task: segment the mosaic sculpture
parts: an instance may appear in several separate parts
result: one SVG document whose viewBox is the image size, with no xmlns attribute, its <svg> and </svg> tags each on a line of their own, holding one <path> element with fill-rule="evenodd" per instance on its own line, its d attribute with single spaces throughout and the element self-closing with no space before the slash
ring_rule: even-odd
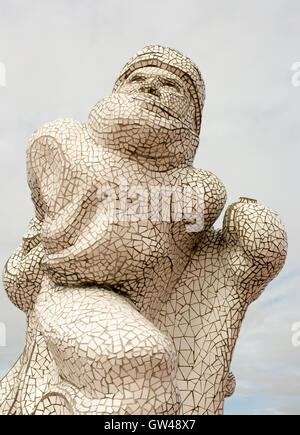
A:
<svg viewBox="0 0 300 435">
<path fill-rule="evenodd" d="M 222 414 L 224 399 L 234 392 L 235 380 L 230 368 L 232 354 L 244 315 L 249 304 L 257 298 L 282 267 L 286 256 L 286 236 L 282 223 L 275 212 L 251 199 L 243 198 L 228 207 L 221 230 L 212 229 L 224 206 L 226 195 L 224 187 L 217 177 L 208 171 L 193 168 L 192 163 L 198 143 L 205 92 L 203 80 L 195 64 L 176 50 L 153 45 L 143 49 L 126 64 L 117 80 L 111 95 L 102 99 L 92 110 L 86 124 L 65 118 L 48 123 L 34 133 L 28 148 L 28 179 L 36 212 L 20 247 L 8 261 L 4 273 L 4 284 L 11 301 L 27 314 L 27 337 L 23 354 L 0 384 L 0 413 L 8 414 Z"/>
</svg>

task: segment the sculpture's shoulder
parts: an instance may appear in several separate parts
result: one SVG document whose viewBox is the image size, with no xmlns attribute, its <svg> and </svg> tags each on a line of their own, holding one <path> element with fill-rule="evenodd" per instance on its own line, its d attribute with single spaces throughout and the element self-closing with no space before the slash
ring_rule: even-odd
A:
<svg viewBox="0 0 300 435">
<path fill-rule="evenodd" d="M 71 167 L 73 162 L 81 157 L 81 144 L 87 143 L 85 139 L 86 134 L 85 124 L 68 118 L 63 118 L 47 123 L 34 132 L 29 142 L 27 150 L 27 176 L 28 182 L 32 195 L 32 199 L 36 207 L 37 216 L 42 220 L 46 211 L 49 198 L 53 198 L 54 191 L 59 189 L 61 180 L 64 172 Z"/>
<path fill-rule="evenodd" d="M 55 160 L 67 161 L 66 154 L 74 155 L 78 154 L 78 149 L 83 141 L 86 134 L 85 124 L 82 123 L 69 118 L 62 118 L 47 123 L 45 124 L 35 131 L 29 141 L 27 152 L 27 170 L 29 175 L 36 167 L 37 172 L 43 168 L 45 169 Z"/>
<path fill-rule="evenodd" d="M 79 135 L 83 134 L 85 124 L 70 118 L 61 118 L 53 121 L 48 122 L 36 130 L 34 132 L 29 142 L 29 148 L 37 141 L 41 142 L 45 138 L 52 139 L 57 142 L 61 144 L 72 139 L 76 139 Z"/>
</svg>

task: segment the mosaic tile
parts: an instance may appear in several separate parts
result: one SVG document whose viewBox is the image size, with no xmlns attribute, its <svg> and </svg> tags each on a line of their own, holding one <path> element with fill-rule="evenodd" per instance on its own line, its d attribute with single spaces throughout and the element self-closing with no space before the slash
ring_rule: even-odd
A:
<svg viewBox="0 0 300 435">
<path fill-rule="evenodd" d="M 100 100 L 91 111 L 86 124 L 66 118 L 50 122 L 35 131 L 29 143 L 27 153 L 27 172 L 35 213 L 20 246 L 7 262 L 3 277 L 5 288 L 12 302 L 27 314 L 27 333 L 24 351 L 15 365 L 0 383 L 0 413 L 30 415 L 135 414 L 223 414 L 224 398 L 234 393 L 236 380 L 230 369 L 231 359 L 242 321 L 249 304 L 258 297 L 283 266 L 287 250 L 286 233 L 278 215 L 270 209 L 249 198 L 241 198 L 226 209 L 222 230 L 213 227 L 226 202 L 225 187 L 213 173 L 192 166 L 198 144 L 205 93 L 204 81 L 196 65 L 178 51 L 160 46 L 151 46 L 143 49 L 127 62 L 115 83 L 112 94 Z"/>
</svg>

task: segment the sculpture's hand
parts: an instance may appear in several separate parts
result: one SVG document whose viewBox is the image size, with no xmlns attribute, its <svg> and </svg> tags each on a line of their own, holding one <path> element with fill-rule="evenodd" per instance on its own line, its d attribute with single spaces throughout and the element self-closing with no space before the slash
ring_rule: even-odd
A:
<svg viewBox="0 0 300 435">
<path fill-rule="evenodd" d="M 6 263 L 3 275 L 3 282 L 8 295 L 13 303 L 24 312 L 28 312 L 32 307 L 35 301 L 35 299 L 40 289 L 43 273 L 41 266 L 41 262 L 44 255 L 44 251 L 40 239 L 41 221 L 36 218 L 31 220 L 28 231 L 23 238 L 23 241 L 19 247 Z"/>
<path fill-rule="evenodd" d="M 227 243 L 230 248 L 230 255 L 233 269 L 235 260 L 237 255 L 244 258 L 244 268 L 240 268 L 237 272 L 241 279 L 240 286 L 250 288 L 255 293 L 258 289 L 262 290 L 268 282 L 272 280 L 278 273 L 282 267 L 286 258 L 287 246 L 287 236 L 283 225 L 277 213 L 267 207 L 260 205 L 254 200 L 241 197 L 240 201 L 229 206 L 225 215 L 223 227 L 223 240 Z M 254 299 L 259 295 L 257 294 L 252 298 Z"/>
<path fill-rule="evenodd" d="M 258 262 L 263 264 L 267 262 L 272 262 L 280 259 L 284 260 L 286 255 L 287 245 L 287 236 L 283 225 L 277 213 L 267 207 L 260 205 L 254 200 L 245 198 L 241 198 L 239 202 L 232 204 L 228 209 L 225 216 L 223 230 L 224 237 L 231 241 L 235 240 L 242 246 L 246 253 Z"/>
</svg>

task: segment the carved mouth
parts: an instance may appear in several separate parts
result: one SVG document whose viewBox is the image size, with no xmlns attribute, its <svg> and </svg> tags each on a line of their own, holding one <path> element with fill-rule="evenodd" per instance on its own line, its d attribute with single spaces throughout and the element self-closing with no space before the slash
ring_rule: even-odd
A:
<svg viewBox="0 0 300 435">
<path fill-rule="evenodd" d="M 156 114 L 161 115 L 166 118 L 170 118 L 168 117 L 174 118 L 179 121 L 181 121 L 175 111 L 174 111 L 170 108 L 162 103 L 159 98 L 159 97 L 152 95 L 144 93 L 139 93 L 137 94 L 131 94 L 130 97 L 131 97 L 135 100 L 140 102 L 143 103 L 144 108 L 155 113 Z"/>
</svg>

